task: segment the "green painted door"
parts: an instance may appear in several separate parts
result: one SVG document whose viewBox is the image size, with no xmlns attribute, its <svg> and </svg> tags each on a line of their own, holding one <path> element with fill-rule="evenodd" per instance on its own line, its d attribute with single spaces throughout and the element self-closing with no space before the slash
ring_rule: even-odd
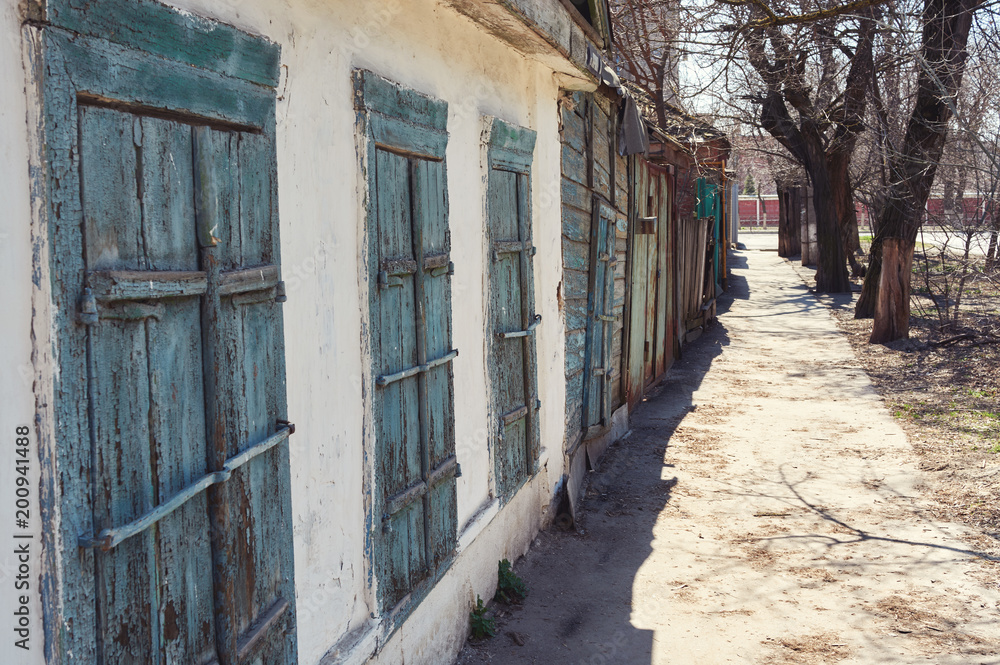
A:
<svg viewBox="0 0 1000 665">
<path fill-rule="evenodd" d="M 504 499 L 509 498 L 536 469 L 539 434 L 535 331 L 542 318 L 535 313 L 532 258 L 535 252 L 531 236 L 530 167 L 535 138 L 533 132 L 492 118 L 488 138 L 489 167 L 487 201 L 487 218 L 490 255 L 489 329 L 490 333 L 489 362 L 493 416 L 497 424 L 494 453 L 497 494 Z"/>
<path fill-rule="evenodd" d="M 296 662 L 293 560 L 284 368 L 274 134 L 274 91 L 278 48 L 220 25 L 216 36 L 229 34 L 230 62 L 257 57 L 264 86 L 191 64 L 190 51 L 199 48 L 198 39 L 182 41 L 167 59 L 147 53 L 148 44 L 129 36 L 189 23 L 189 38 L 208 23 L 152 3 L 131 6 L 129 30 L 109 27 L 116 15 L 103 16 L 103 25 L 122 45 L 53 28 L 41 29 L 32 45 L 43 67 L 44 213 L 50 227 L 53 304 L 57 311 L 56 460 L 61 549 L 59 582 L 46 585 L 48 660 L 63 663 L 235 663 L 288 664 Z M 53 20 L 79 20 L 79 14 L 53 3 Z"/>
<path fill-rule="evenodd" d="M 367 139 L 370 334 L 374 383 L 373 407 L 375 439 L 375 503 L 377 514 L 373 551 L 381 609 L 387 612 L 406 600 L 418 601 L 450 559 L 456 540 L 456 470 L 452 360 L 459 354 L 452 348 L 450 243 L 445 162 L 447 105 L 362 70 L 355 72 L 356 102 Z"/>
<path fill-rule="evenodd" d="M 611 424 L 612 355 L 612 340 L 614 332 L 614 275 L 617 262 L 615 243 L 616 214 L 614 209 L 598 196 L 594 196 L 591 230 L 591 248 L 588 302 L 588 319 L 585 358 L 584 399 L 584 427 L 607 427 Z"/>
<path fill-rule="evenodd" d="M 716 286 L 716 291 L 721 290 L 720 238 L 721 234 L 721 209 L 719 191 L 719 186 L 706 178 L 702 177 L 696 180 L 697 192 L 697 218 L 713 218 L 709 230 L 709 236 L 712 247 L 711 257 L 712 261 L 711 276 Z"/>
</svg>

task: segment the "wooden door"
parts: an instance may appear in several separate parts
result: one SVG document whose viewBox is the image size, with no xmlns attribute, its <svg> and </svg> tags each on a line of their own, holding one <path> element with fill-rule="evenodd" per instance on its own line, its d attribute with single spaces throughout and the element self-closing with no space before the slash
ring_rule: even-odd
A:
<svg viewBox="0 0 1000 665">
<path fill-rule="evenodd" d="M 150 3 L 133 11 L 126 31 L 112 11 L 100 23 L 112 38 L 138 39 L 121 45 L 45 27 L 33 45 L 43 66 L 44 213 L 53 232 L 50 265 L 54 306 L 58 312 L 56 440 L 62 552 L 60 582 L 45 591 L 52 663 L 294 663 L 296 655 L 290 488 L 287 440 L 293 429 L 286 419 L 274 132 L 274 86 L 277 76 L 277 47 L 219 24 L 213 27 L 230 47 L 230 63 L 252 56 L 261 68 L 244 73 L 268 84 L 249 83 L 198 64 L 198 41 L 173 44 L 169 59 L 163 57 L 171 36 L 151 46 L 142 37 L 170 25 L 200 34 L 208 23 Z M 58 22 L 81 19 L 80 9 L 52 14 Z"/>
<path fill-rule="evenodd" d="M 489 360 L 493 416 L 496 420 L 494 455 L 497 495 L 506 500 L 536 471 L 539 434 L 537 413 L 540 405 L 537 392 L 535 331 L 541 320 L 534 307 L 533 255 L 530 196 L 530 166 L 535 138 L 533 131 L 511 125 L 498 119 L 491 119 L 488 136 L 487 229 L 490 256 L 489 329 Z"/>
<path fill-rule="evenodd" d="M 657 250 L 656 254 L 657 274 L 656 330 L 654 347 L 656 355 L 655 362 L 655 376 L 659 377 L 671 366 L 674 355 L 674 344 L 676 336 L 676 307 L 675 303 L 676 281 L 675 256 L 676 249 L 673 204 L 672 177 L 665 168 L 655 173 L 658 184 L 657 214 L 659 221 L 657 232 Z"/>
<path fill-rule="evenodd" d="M 356 102 L 367 138 L 370 331 L 374 374 L 373 418 L 375 433 L 375 494 L 377 514 L 376 566 L 380 606 L 386 613 L 407 599 L 418 600 L 454 551 L 456 536 L 456 470 L 452 360 L 459 354 L 451 345 L 451 265 L 445 162 L 447 105 L 360 69 L 354 76 Z"/>
<path fill-rule="evenodd" d="M 656 351 L 654 344 L 656 332 L 656 305 L 658 290 L 657 236 L 660 225 L 652 207 L 656 194 L 655 182 L 650 179 L 650 164 L 635 158 L 633 170 L 633 208 L 630 213 L 629 252 L 630 259 L 629 276 L 627 383 L 627 399 L 630 409 L 637 404 L 646 385 L 654 378 Z"/>
<path fill-rule="evenodd" d="M 642 351 L 642 379 L 644 388 L 652 382 L 656 375 L 655 369 L 657 358 L 660 354 L 655 342 L 657 333 L 657 302 L 659 294 L 658 236 L 661 225 L 656 214 L 640 218 L 635 237 L 635 262 L 639 280 L 642 284 L 638 304 L 641 308 L 642 321 L 641 326 L 644 341 Z M 655 181 L 650 181 L 651 201 L 656 194 Z"/>
<path fill-rule="evenodd" d="M 614 276 L 617 259 L 615 255 L 615 233 L 616 211 L 598 196 L 594 194 L 591 230 L 591 248 L 588 302 L 588 320 L 585 355 L 584 400 L 584 428 L 596 426 L 605 427 L 610 426 L 611 412 L 611 396 L 613 367 L 612 342 L 616 318 L 614 314 Z"/>
</svg>

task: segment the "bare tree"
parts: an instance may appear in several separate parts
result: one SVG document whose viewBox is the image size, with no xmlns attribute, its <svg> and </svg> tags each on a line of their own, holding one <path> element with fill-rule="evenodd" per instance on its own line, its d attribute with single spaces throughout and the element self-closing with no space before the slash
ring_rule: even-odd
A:
<svg viewBox="0 0 1000 665">
<path fill-rule="evenodd" d="M 615 54 L 627 77 L 646 93 L 654 106 L 658 127 L 668 126 L 668 105 L 678 106 L 678 51 L 676 47 L 679 24 L 679 4 L 677 0 L 609 0 L 609 11 L 614 32 Z"/>
<path fill-rule="evenodd" d="M 819 292 L 848 292 L 850 287 L 845 260 L 853 257 L 857 228 L 853 198 L 848 176 L 850 161 L 861 129 L 872 65 L 872 40 L 874 23 L 870 15 L 858 19 L 850 44 L 844 37 L 842 26 L 825 21 L 802 27 L 759 27 L 748 30 L 746 41 L 748 60 L 765 85 L 759 97 L 761 124 L 804 168 L 813 187 L 819 257 L 816 281 Z M 804 60 L 806 40 L 811 44 L 816 61 L 813 78 Z"/>
<path fill-rule="evenodd" d="M 922 21 L 923 25 L 916 97 L 901 149 L 889 155 L 887 170 L 890 178 L 885 202 L 878 217 L 870 264 L 856 312 L 859 317 L 873 308 L 875 317 L 871 343 L 882 343 L 908 337 L 909 328 L 911 271 L 915 242 L 928 196 L 943 152 L 949 122 L 953 114 L 952 100 L 960 88 L 967 54 L 967 44 L 974 14 L 981 0 L 925 0 Z"/>
<path fill-rule="evenodd" d="M 813 207 L 817 224 L 818 258 L 817 289 L 822 292 L 847 292 L 851 287 L 847 270 L 848 260 L 856 274 L 862 271 L 853 254 L 858 247 L 857 221 L 850 177 L 851 159 L 864 124 L 868 88 L 872 73 L 872 49 L 874 34 L 873 1 L 842 4 L 832 1 L 769 4 L 764 0 L 718 0 L 709 11 L 701 11 L 702 4 L 686 7 L 695 15 L 684 22 L 697 27 L 683 41 L 683 48 L 698 60 L 700 71 L 707 73 L 704 90 L 713 87 L 719 103 L 744 123 L 756 123 L 772 136 L 804 170 L 813 188 Z"/>
</svg>

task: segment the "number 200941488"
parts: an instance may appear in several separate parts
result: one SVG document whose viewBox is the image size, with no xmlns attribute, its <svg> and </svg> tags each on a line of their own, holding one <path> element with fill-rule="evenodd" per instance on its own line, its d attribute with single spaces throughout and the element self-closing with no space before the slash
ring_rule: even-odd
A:
<svg viewBox="0 0 1000 665">
<path fill-rule="evenodd" d="M 25 426 L 17 426 L 15 431 L 15 523 L 18 529 L 28 529 L 30 525 L 29 453 L 29 428 Z"/>
</svg>

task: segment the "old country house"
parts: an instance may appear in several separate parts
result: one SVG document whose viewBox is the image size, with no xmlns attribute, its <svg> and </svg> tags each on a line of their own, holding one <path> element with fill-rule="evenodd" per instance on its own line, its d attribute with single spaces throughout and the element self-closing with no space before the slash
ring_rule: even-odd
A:
<svg viewBox="0 0 1000 665">
<path fill-rule="evenodd" d="M 4 512 L 2 533 L 31 540 L 30 583 L 23 604 L 5 575 L 0 614 L 10 617 L 23 605 L 30 648 L 0 660 L 20 663 L 446 663 L 464 642 L 472 601 L 492 596 L 498 559 L 517 560 L 545 524 L 572 516 L 586 470 L 628 427 L 628 411 L 668 367 L 686 341 L 714 316 L 713 302 L 725 278 L 725 137 L 648 127 L 608 63 L 610 32 L 603 0 L 416 0 L 381 2 L 233 0 L 28 0 L 0 12 L 0 75 L 7 91 L 0 126 L 5 163 L 0 196 L 6 203 L 2 269 L 7 285 L 1 421 L 30 429 L 30 518 L 23 527 Z M 0 451 L 0 465 L 13 487 L 16 451 Z"/>
</svg>

